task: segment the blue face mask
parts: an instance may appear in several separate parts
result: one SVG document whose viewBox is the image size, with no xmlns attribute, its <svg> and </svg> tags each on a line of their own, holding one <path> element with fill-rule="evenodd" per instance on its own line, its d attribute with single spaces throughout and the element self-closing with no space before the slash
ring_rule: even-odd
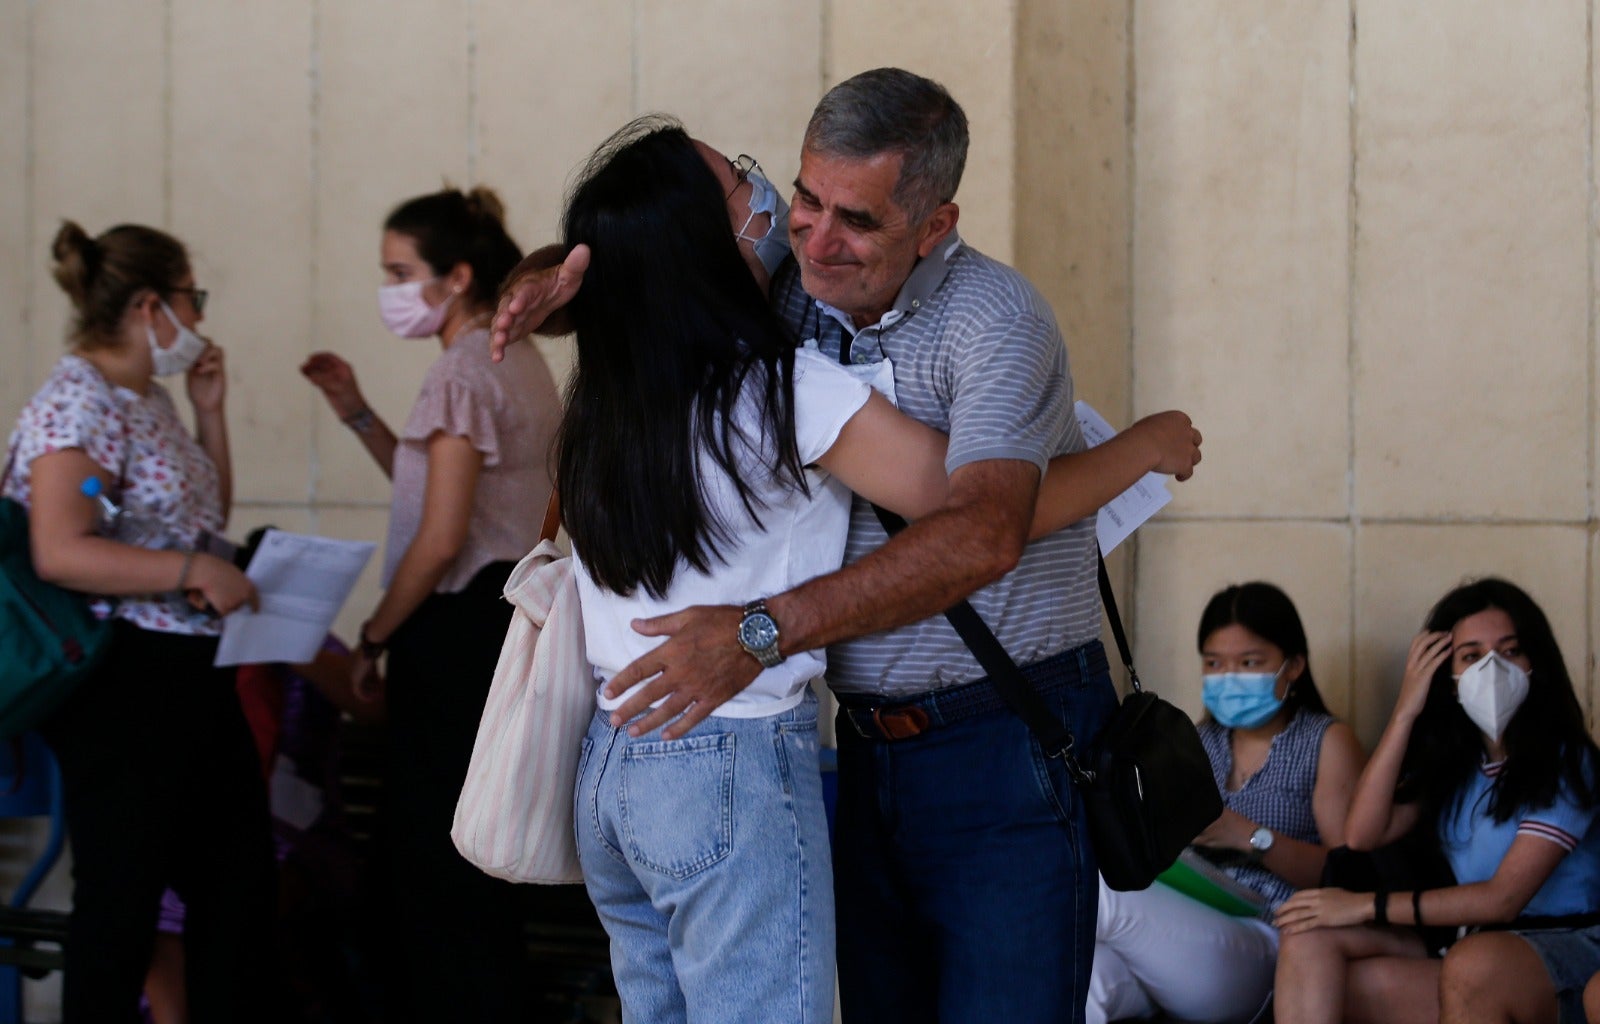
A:
<svg viewBox="0 0 1600 1024">
<path fill-rule="evenodd" d="M 736 237 L 752 243 L 755 253 L 769 275 L 773 274 L 790 252 L 788 232 L 788 205 L 759 170 L 751 170 L 745 179 L 752 185 L 748 203 L 750 213 L 742 227 L 736 233 Z M 770 214 L 771 222 L 767 231 L 761 236 L 746 234 L 755 218 L 763 214 Z"/>
<path fill-rule="evenodd" d="M 1221 673 L 1204 675 L 1202 697 L 1205 707 L 1219 724 L 1227 728 L 1255 728 L 1271 720 L 1283 706 L 1284 700 L 1276 695 L 1277 679 L 1284 669 L 1280 668 L 1276 673 Z"/>
</svg>

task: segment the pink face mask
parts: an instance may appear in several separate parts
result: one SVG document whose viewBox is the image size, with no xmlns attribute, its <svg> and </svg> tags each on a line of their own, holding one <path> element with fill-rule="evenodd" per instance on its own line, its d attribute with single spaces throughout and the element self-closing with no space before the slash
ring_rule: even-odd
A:
<svg viewBox="0 0 1600 1024">
<path fill-rule="evenodd" d="M 444 321 L 450 305 L 455 297 L 454 292 L 437 306 L 429 306 L 422 294 L 423 287 L 432 281 L 413 281 L 400 284 L 380 286 L 378 290 L 380 316 L 384 324 L 392 333 L 405 338 L 423 338 L 437 334 Z"/>
</svg>

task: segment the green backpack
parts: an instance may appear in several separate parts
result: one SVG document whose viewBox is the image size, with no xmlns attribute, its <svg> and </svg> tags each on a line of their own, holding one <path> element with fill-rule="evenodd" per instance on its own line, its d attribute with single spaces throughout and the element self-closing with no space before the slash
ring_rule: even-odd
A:
<svg viewBox="0 0 1600 1024">
<path fill-rule="evenodd" d="M 111 622 L 94 614 L 85 595 L 45 582 L 35 573 L 30 548 L 27 510 L 13 500 L 0 498 L 0 738 L 17 736 L 37 725 L 62 704 L 95 667 L 110 646 Z"/>
</svg>

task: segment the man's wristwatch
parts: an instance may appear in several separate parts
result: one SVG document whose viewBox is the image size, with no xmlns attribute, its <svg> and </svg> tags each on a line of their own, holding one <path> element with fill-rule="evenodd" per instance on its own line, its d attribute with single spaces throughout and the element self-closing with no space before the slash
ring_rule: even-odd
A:
<svg viewBox="0 0 1600 1024">
<path fill-rule="evenodd" d="M 743 615 L 738 631 L 738 642 L 743 649 L 757 659 L 764 668 L 775 667 L 786 659 L 779 649 L 779 629 L 775 620 L 766 608 L 764 600 L 760 599 L 749 602 L 744 606 Z"/>
<path fill-rule="evenodd" d="M 1265 827 L 1257 827 L 1251 834 L 1248 840 L 1250 861 L 1259 863 L 1265 857 L 1272 847 L 1274 842 L 1274 835 L 1271 830 Z"/>
</svg>

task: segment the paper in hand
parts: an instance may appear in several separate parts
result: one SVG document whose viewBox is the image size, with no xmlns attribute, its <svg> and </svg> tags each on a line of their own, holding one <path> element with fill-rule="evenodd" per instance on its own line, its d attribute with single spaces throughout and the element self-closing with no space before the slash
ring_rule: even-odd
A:
<svg viewBox="0 0 1600 1024">
<path fill-rule="evenodd" d="M 1112 550 L 1172 500 L 1164 476 L 1151 472 L 1146 474 L 1125 491 L 1100 509 L 1097 519 L 1097 535 L 1102 554 L 1109 555 Z M 1092 447 L 1110 439 L 1118 432 L 1092 407 L 1082 400 L 1075 402 L 1075 413 L 1084 434 L 1087 446 Z"/>
<path fill-rule="evenodd" d="M 377 545 L 290 533 L 273 529 L 265 533 L 245 573 L 256 584 L 260 597 L 260 611 L 243 608 L 226 617 L 215 665 L 220 666 L 277 662 L 300 663 L 310 661 L 321 647 L 337 615 Z"/>
</svg>

